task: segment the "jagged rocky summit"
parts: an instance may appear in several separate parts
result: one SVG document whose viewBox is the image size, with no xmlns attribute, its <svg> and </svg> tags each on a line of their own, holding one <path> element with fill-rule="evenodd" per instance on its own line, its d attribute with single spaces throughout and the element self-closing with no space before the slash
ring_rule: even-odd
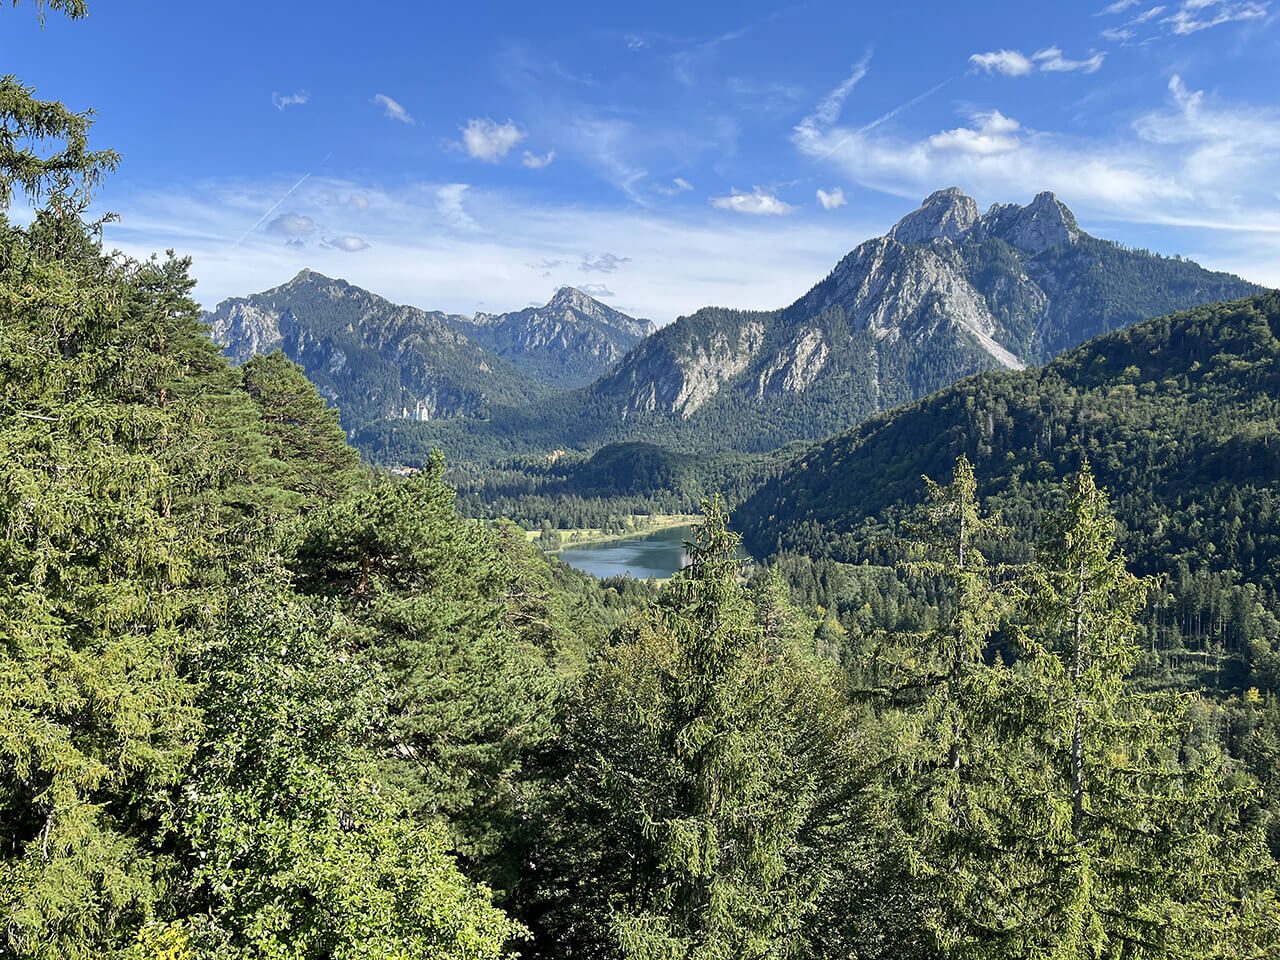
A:
<svg viewBox="0 0 1280 960">
<path fill-rule="evenodd" d="M 1129 249 L 1085 234 L 1069 209 L 1050 192 L 1041 192 L 1028 204 L 992 204 L 984 214 L 972 198 L 954 186 L 934 193 L 883 236 L 865 241 L 843 258 L 828 276 L 790 306 L 769 312 L 706 308 L 677 321 L 641 342 L 612 372 L 590 388 L 592 405 L 614 406 L 620 419 L 658 416 L 732 424 L 731 430 L 759 433 L 758 446 L 821 435 L 936 390 L 970 374 L 993 368 L 1019 369 L 1043 361 L 1098 334 L 1198 304 L 1256 294 L 1261 288 L 1231 275 L 1210 272 L 1189 261 Z"/>
<path fill-rule="evenodd" d="M 652 321 L 636 319 L 606 305 L 574 287 L 564 286 L 543 306 L 500 314 L 477 313 L 473 319 L 454 317 L 448 321 L 452 327 L 533 377 L 551 386 L 574 387 L 586 385 L 606 373 L 637 343 L 656 329 Z"/>
</svg>

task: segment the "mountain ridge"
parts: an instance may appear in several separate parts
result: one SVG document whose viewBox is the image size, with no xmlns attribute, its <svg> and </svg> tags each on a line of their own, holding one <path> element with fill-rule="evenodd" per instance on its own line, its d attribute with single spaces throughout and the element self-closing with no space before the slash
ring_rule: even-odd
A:
<svg viewBox="0 0 1280 960">
<path fill-rule="evenodd" d="M 323 396 L 337 404 L 348 432 L 374 420 L 420 421 L 464 415 L 483 416 L 492 403 L 527 403 L 548 395 L 551 390 L 457 332 L 446 322 L 447 314 L 395 303 L 345 281 L 304 269 L 287 282 L 246 297 L 225 299 L 202 318 L 225 355 L 238 362 L 279 349 L 301 366 Z"/>
<path fill-rule="evenodd" d="M 499 314 L 477 313 L 472 319 L 451 315 L 446 323 L 527 374 L 553 387 L 578 387 L 587 385 L 607 373 L 635 344 L 658 329 L 652 321 L 636 319 L 601 302 L 577 288 L 565 285 L 560 287 L 547 304 Z"/>
<path fill-rule="evenodd" d="M 880 547 L 923 495 L 921 475 L 944 479 L 961 453 L 973 460 L 982 492 L 1012 525 L 1008 539 L 995 547 L 1006 552 L 1014 542 L 1029 550 L 1054 485 L 1088 459 L 1102 484 L 1125 493 L 1116 504 L 1126 548 L 1144 572 L 1161 573 L 1208 555 L 1218 568 L 1243 570 L 1251 581 L 1280 588 L 1280 540 L 1273 521 L 1280 503 L 1280 290 L 1255 297 L 1193 308 L 1102 335 L 1033 370 L 981 373 L 817 443 L 796 456 L 788 472 L 767 482 L 734 513 L 748 549 L 761 558 L 781 552 L 799 552 L 846 562 L 890 562 Z"/>
<path fill-rule="evenodd" d="M 619 440 L 647 440 L 685 449 L 764 451 L 798 440 L 815 440 L 980 371 L 1031 366 L 1103 332 L 1191 306 L 1260 293 L 1263 288 L 1234 276 L 1207 270 L 1190 261 L 1129 249 L 1083 232 L 1071 211 L 1050 192 L 1039 193 L 1028 205 L 993 204 L 984 215 L 958 187 L 935 191 L 884 236 L 861 242 L 803 296 L 781 309 L 752 311 L 707 307 L 679 318 L 638 343 L 612 371 L 585 388 L 541 401 L 532 408 L 495 410 L 490 422 L 435 425 L 396 439 L 397 457 L 415 456 L 414 447 L 440 446 L 452 457 L 470 458 L 569 447 L 586 450 Z M 371 430 L 363 442 L 376 453 L 388 439 Z"/>
</svg>

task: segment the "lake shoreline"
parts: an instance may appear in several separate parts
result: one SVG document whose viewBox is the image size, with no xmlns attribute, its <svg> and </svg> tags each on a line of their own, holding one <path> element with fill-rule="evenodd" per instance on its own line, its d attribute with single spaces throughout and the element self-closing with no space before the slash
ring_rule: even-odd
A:
<svg viewBox="0 0 1280 960">
<path fill-rule="evenodd" d="M 590 545 L 634 539 L 674 528 L 693 525 L 702 519 L 702 515 L 655 514 L 651 515 L 634 515 L 632 519 L 645 521 L 644 525 L 633 530 L 611 533 L 607 533 L 600 528 L 574 528 L 555 531 L 561 535 L 560 544 L 553 548 L 544 548 L 544 552 L 550 555 L 558 555 L 569 549 Z M 525 530 L 526 535 L 530 541 L 541 546 L 541 530 Z"/>
</svg>

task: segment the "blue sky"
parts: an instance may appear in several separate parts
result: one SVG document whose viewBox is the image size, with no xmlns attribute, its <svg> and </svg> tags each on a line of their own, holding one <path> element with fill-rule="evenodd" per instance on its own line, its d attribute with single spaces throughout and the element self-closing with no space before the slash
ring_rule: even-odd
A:
<svg viewBox="0 0 1280 960">
<path fill-rule="evenodd" d="M 216 4 L 90 0 L 88 19 L 70 23 L 52 14 L 41 32 L 31 5 L 0 8 L 2 68 L 76 109 L 96 108 L 95 142 L 121 151 L 124 161 L 99 198 L 121 216 L 107 242 L 135 254 L 171 247 L 194 256 L 204 303 L 276 285 L 306 265 L 399 300 L 463 313 L 521 308 L 570 282 L 621 308 L 663 322 L 707 304 L 772 308 L 796 298 L 860 241 L 883 232 L 935 188 L 958 185 L 985 206 L 1054 190 L 1090 232 L 1280 285 L 1280 9 L 1267 0 L 1120 0 L 1116 3 L 983 2 L 625 3 L 224 2 Z"/>
</svg>

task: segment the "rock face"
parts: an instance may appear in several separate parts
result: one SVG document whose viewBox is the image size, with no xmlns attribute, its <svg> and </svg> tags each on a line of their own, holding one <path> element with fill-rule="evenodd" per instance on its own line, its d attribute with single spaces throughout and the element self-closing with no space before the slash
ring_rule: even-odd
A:
<svg viewBox="0 0 1280 960">
<path fill-rule="evenodd" d="M 1125 249 L 1082 232 L 1070 210 L 1047 191 L 1027 205 L 997 204 L 980 216 L 975 202 L 954 187 L 934 192 L 883 237 L 868 240 L 846 255 L 829 275 L 788 308 L 764 312 L 706 308 L 676 321 L 639 343 L 614 371 L 588 389 L 587 409 L 614 408 L 622 419 L 671 417 L 703 424 L 710 439 L 724 422 L 762 446 L 822 435 L 933 391 L 970 374 L 993 368 L 1018 369 L 1040 362 L 1099 333 L 1201 303 L 1247 296 L 1261 289 L 1230 275 L 1212 273 L 1192 263 Z"/>
<path fill-rule="evenodd" d="M 1075 244 L 1083 234 L 1070 210 L 1050 192 L 1041 192 L 1026 208 L 1015 204 L 994 204 L 975 226 L 972 238 L 980 240 L 992 237 L 1002 240 L 1018 250 L 1033 256 L 1052 248 Z"/>
<path fill-rule="evenodd" d="M 979 219 L 979 211 L 976 202 L 954 186 L 935 192 L 925 199 L 921 207 L 906 216 L 895 225 L 887 236 L 901 243 L 920 243 L 939 238 L 956 239 L 971 229 Z"/>
<path fill-rule="evenodd" d="M 605 374 L 640 340 L 656 329 L 651 321 L 635 319 L 596 300 L 578 289 L 566 286 L 561 288 L 546 305 L 503 314 L 478 313 L 473 319 L 449 317 L 446 323 L 529 375 L 551 386 L 562 387 L 584 386 Z"/>
<path fill-rule="evenodd" d="M 288 283 L 248 297 L 225 300 L 204 317 L 213 339 L 224 347 L 224 354 L 238 362 L 279 349 L 300 366 L 324 396 L 337 404 L 348 431 L 381 418 L 421 420 L 483 414 L 491 405 L 529 402 L 547 395 L 549 390 L 451 328 L 449 316 L 393 303 L 345 282 L 304 269 Z"/>
</svg>

